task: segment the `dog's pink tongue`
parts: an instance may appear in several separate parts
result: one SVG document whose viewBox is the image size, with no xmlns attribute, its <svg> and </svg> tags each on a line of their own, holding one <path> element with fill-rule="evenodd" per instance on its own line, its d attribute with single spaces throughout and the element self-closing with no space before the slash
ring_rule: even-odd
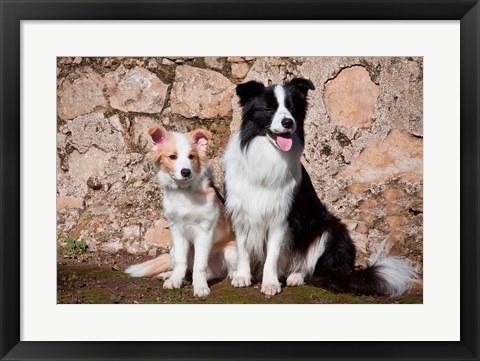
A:
<svg viewBox="0 0 480 361">
<path fill-rule="evenodd" d="M 292 146 L 292 138 L 283 137 L 278 135 L 277 135 L 276 140 L 276 142 L 280 149 L 286 152 L 290 150 Z"/>
</svg>

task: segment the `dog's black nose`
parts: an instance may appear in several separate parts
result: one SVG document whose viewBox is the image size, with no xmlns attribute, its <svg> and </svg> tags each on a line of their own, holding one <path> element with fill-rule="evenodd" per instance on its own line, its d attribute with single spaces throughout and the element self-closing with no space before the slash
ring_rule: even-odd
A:
<svg viewBox="0 0 480 361">
<path fill-rule="evenodd" d="M 191 174 L 191 170 L 186 168 L 182 169 L 180 173 L 181 173 L 182 176 L 186 178 L 190 176 Z"/>
<path fill-rule="evenodd" d="M 284 128 L 289 129 L 293 127 L 293 120 L 290 118 L 286 118 L 282 119 L 281 123 Z"/>
</svg>

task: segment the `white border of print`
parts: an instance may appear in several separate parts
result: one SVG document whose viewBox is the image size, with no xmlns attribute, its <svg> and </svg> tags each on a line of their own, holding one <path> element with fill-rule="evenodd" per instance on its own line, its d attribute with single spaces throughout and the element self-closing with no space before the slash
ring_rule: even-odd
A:
<svg viewBox="0 0 480 361">
<path fill-rule="evenodd" d="M 460 337 L 459 273 L 460 251 L 459 213 L 460 148 L 459 75 L 460 26 L 458 21 L 398 22 L 322 22 L 318 21 L 230 22 L 179 21 L 175 22 L 108 22 L 22 21 L 21 74 L 22 203 L 21 270 L 21 341 L 74 340 L 319 340 L 411 340 L 458 341 Z M 273 55 L 283 56 L 424 56 L 424 305 L 56 305 L 56 56 L 158 56 L 162 55 L 191 56 Z"/>
</svg>

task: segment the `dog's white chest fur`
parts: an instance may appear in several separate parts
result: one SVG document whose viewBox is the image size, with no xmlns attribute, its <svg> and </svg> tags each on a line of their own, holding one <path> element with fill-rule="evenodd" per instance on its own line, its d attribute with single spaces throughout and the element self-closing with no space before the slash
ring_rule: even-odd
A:
<svg viewBox="0 0 480 361">
<path fill-rule="evenodd" d="M 163 202 L 165 216 L 171 227 L 175 226 L 182 230 L 182 233 L 192 242 L 199 228 L 205 230 L 214 227 L 219 215 L 219 210 L 214 206 L 212 198 L 187 189 L 175 189 L 171 190 L 165 190 Z"/>
<path fill-rule="evenodd" d="M 240 148 L 239 136 L 238 132 L 231 140 L 224 156 L 226 189 L 227 195 L 226 208 L 234 223 L 236 229 L 241 229 L 245 232 L 252 232 L 261 233 L 247 239 L 247 248 L 254 251 L 258 257 L 262 256 L 263 244 L 249 244 L 253 242 L 258 243 L 259 238 L 264 241 L 269 228 L 285 222 L 289 212 L 293 192 L 301 179 L 301 169 L 299 159 L 301 152 L 301 147 L 298 138 L 294 140 L 294 145 L 289 152 L 283 152 L 275 147 L 266 137 L 255 137 L 248 146 L 248 150 L 244 151 Z"/>
</svg>

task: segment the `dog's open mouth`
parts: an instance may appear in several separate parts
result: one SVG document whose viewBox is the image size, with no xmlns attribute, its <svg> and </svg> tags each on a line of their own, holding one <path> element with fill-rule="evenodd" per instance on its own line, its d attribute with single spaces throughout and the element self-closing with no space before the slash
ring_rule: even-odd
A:
<svg viewBox="0 0 480 361">
<path fill-rule="evenodd" d="M 281 133 L 277 134 L 272 132 L 273 131 L 268 130 L 267 133 L 268 136 L 273 139 L 278 148 L 286 152 L 290 150 L 293 144 L 292 138 L 292 134 L 288 133 Z"/>
</svg>

